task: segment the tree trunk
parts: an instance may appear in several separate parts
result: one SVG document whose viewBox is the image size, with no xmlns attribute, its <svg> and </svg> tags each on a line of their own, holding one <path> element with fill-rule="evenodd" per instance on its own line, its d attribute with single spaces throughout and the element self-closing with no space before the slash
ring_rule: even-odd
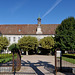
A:
<svg viewBox="0 0 75 75">
<path fill-rule="evenodd" d="M 26 55 L 28 55 L 28 51 L 26 51 Z"/>
</svg>

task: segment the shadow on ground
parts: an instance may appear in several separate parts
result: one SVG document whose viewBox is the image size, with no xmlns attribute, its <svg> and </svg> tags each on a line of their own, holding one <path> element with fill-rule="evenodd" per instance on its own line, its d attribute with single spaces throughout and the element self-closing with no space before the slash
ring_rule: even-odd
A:
<svg viewBox="0 0 75 75">
<path fill-rule="evenodd" d="M 22 66 L 30 67 L 35 71 L 37 75 L 45 75 L 46 74 L 51 75 L 49 74 L 54 75 L 56 75 L 55 72 L 55 66 L 51 64 L 49 63 L 51 62 L 46 62 L 38 60 L 38 62 L 34 63 L 33 63 L 28 60 L 26 62 L 22 60 L 21 63 Z M 70 67 L 63 67 L 61 72 L 58 72 L 57 75 L 71 75 L 75 75 L 75 74 L 72 73 L 72 68 Z M 43 72 L 43 69 L 42 71 L 37 67 L 42 67 L 47 71 L 49 72 L 47 73 Z"/>
<path fill-rule="evenodd" d="M 73 74 L 73 68 L 69 67 L 62 67 L 62 70 L 60 72 L 65 75 L 71 75 L 75 75 L 75 74 Z"/>
<path fill-rule="evenodd" d="M 38 60 L 38 62 L 36 63 L 31 63 L 31 62 L 27 60 L 27 62 L 26 62 L 22 60 L 21 63 L 21 68 L 23 66 L 27 67 L 31 67 L 36 73 L 38 75 L 45 75 L 45 73 L 41 71 L 38 67 L 43 67 L 43 69 L 47 71 L 47 75 L 48 74 L 52 73 L 54 75 L 55 73 L 54 72 L 55 68 L 54 70 L 55 67 L 53 65 L 49 64 L 51 62 L 46 62 Z"/>
</svg>

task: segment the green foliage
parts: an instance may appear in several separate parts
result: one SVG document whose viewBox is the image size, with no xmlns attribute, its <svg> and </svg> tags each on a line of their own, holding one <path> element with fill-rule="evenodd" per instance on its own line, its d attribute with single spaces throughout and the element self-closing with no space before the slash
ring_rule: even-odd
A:
<svg viewBox="0 0 75 75">
<path fill-rule="evenodd" d="M 18 44 L 14 44 L 16 43 L 13 44 L 9 46 L 9 50 L 12 52 L 16 52 L 20 49 L 19 48 Z"/>
<path fill-rule="evenodd" d="M 12 58 L 13 54 L 0 54 L 0 63 L 5 63 L 10 61 L 13 60 L 13 56 Z M 15 59 L 18 57 L 16 56 L 18 55 L 14 54 Z"/>
<path fill-rule="evenodd" d="M 36 37 L 32 37 L 28 36 L 28 37 L 25 36 L 21 38 L 18 42 L 19 47 L 25 51 L 34 50 L 38 47 L 38 41 Z"/>
<path fill-rule="evenodd" d="M 11 54 L 0 54 L 0 59 L 6 58 L 7 57 L 11 57 L 13 55 Z"/>
<path fill-rule="evenodd" d="M 7 38 L 2 36 L 0 38 L 0 50 L 5 49 L 6 49 L 9 44 L 9 42 Z"/>
<path fill-rule="evenodd" d="M 53 37 L 44 37 L 44 38 L 40 40 L 39 44 L 40 44 L 42 48 L 47 49 L 52 49 L 53 48 L 55 43 Z"/>
<path fill-rule="evenodd" d="M 55 40 L 56 42 L 56 47 L 60 48 L 62 50 L 75 50 L 75 19 L 72 17 L 69 18 L 62 21 L 61 25 L 58 26 L 56 30 Z"/>
</svg>

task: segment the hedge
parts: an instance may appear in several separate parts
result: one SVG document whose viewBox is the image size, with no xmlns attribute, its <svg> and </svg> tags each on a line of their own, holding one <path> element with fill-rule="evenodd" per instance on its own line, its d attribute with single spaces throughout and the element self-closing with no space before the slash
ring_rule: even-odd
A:
<svg viewBox="0 0 75 75">
<path fill-rule="evenodd" d="M 0 54 L 0 63 L 5 63 L 11 61 L 13 59 L 13 55 L 11 54 Z M 14 54 L 16 60 L 17 56 L 15 53 L 15 56 Z"/>
<path fill-rule="evenodd" d="M 75 59 L 75 54 L 63 54 L 62 56 Z"/>
</svg>

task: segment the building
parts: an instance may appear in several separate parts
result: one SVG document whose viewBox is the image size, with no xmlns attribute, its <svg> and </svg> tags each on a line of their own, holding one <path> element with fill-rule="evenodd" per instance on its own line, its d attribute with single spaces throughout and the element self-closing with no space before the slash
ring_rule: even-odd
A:
<svg viewBox="0 0 75 75">
<path fill-rule="evenodd" d="M 38 20 L 38 24 L 13 24 L 9 25 L 11 24 L 0 25 L 0 35 L 4 35 L 2 36 L 7 37 L 10 42 L 10 46 L 12 43 L 18 43 L 18 40 L 24 36 L 30 36 L 35 37 L 39 40 L 45 37 L 49 36 L 53 36 L 54 38 L 55 32 L 55 31 L 57 27 L 59 24 L 41 24 L 41 18 L 36 19 Z"/>
</svg>

